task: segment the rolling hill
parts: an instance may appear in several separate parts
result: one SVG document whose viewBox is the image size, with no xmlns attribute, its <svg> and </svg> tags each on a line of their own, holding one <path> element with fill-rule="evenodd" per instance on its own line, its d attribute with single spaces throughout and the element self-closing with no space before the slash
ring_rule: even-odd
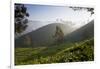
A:
<svg viewBox="0 0 100 69">
<path fill-rule="evenodd" d="M 44 45 L 53 43 L 55 39 L 53 37 L 54 33 L 55 35 L 56 26 L 59 26 L 62 30 L 64 33 L 65 34 L 69 34 L 72 30 L 73 32 L 73 28 L 72 28 L 68 25 L 66 25 L 58 23 L 52 23 L 54 24 L 49 24 L 38 29 L 29 33 L 24 35 L 20 37 L 15 39 L 15 47 L 25 47 L 34 46 L 38 45 L 36 46 L 40 45 Z M 30 45 L 31 42 L 32 45 Z"/>
<path fill-rule="evenodd" d="M 94 37 L 94 21 L 93 21 L 89 22 L 89 23 L 74 31 L 73 32 L 73 28 L 69 26 L 63 24 L 57 23 L 49 24 L 38 29 L 22 36 L 16 39 L 15 40 L 15 47 L 32 47 L 37 46 L 35 47 L 48 45 L 54 43 L 55 39 L 53 37 L 54 33 L 55 35 L 56 26 L 59 26 L 61 28 L 65 35 L 64 40 L 66 42 L 75 42 L 87 39 L 93 37 Z"/>
<path fill-rule="evenodd" d="M 91 38 L 92 37 L 94 37 L 94 20 L 92 20 L 92 21 L 78 29 L 69 34 L 65 36 L 65 41 L 71 42 L 75 42 L 80 41 Z"/>
</svg>

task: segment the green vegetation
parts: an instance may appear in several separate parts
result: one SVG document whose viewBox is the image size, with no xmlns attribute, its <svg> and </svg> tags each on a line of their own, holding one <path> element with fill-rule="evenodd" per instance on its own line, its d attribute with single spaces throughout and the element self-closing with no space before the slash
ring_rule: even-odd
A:
<svg viewBox="0 0 100 69">
<path fill-rule="evenodd" d="M 27 8 L 23 5 L 25 4 L 15 4 L 15 9 L 14 10 L 15 14 L 14 19 L 15 17 L 15 33 L 20 33 L 24 31 L 27 27 L 28 19 L 25 17 L 29 17 L 29 13 L 27 13 Z"/>
<path fill-rule="evenodd" d="M 73 62 L 86 61 L 93 61 L 94 59 L 94 39 L 93 38 L 79 42 L 73 43 L 63 43 L 56 45 L 58 44 L 55 44 L 51 46 L 43 46 L 31 48 L 15 48 L 15 65 L 19 65 L 34 64 L 40 64 L 55 63 L 69 62 Z"/>
</svg>

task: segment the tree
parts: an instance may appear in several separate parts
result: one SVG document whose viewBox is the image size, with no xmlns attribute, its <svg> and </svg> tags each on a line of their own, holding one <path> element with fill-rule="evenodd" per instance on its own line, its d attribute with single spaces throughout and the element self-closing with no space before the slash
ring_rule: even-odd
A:
<svg viewBox="0 0 100 69">
<path fill-rule="evenodd" d="M 62 30 L 59 26 L 56 26 L 56 30 L 54 36 L 57 42 L 62 42 L 64 39 L 64 34 Z"/>
<path fill-rule="evenodd" d="M 15 20 L 15 33 L 20 33 L 24 31 L 27 27 L 28 19 L 26 18 L 30 16 L 29 15 L 27 12 L 27 8 L 22 4 L 15 4 L 15 10 L 14 8 L 15 16 L 14 14 Z"/>
<path fill-rule="evenodd" d="M 92 16 L 94 13 L 94 8 L 90 8 L 84 7 L 68 7 L 71 8 L 75 11 L 84 9 L 91 13 Z"/>
</svg>

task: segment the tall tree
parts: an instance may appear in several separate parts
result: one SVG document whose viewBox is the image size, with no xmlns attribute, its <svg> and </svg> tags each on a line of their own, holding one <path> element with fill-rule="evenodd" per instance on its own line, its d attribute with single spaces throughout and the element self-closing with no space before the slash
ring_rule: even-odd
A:
<svg viewBox="0 0 100 69">
<path fill-rule="evenodd" d="M 62 30 L 59 26 L 56 26 L 56 30 L 54 36 L 57 42 L 62 42 L 64 39 L 64 34 Z"/>
<path fill-rule="evenodd" d="M 25 4 L 15 4 L 15 9 L 14 10 L 15 14 L 14 18 L 15 16 L 15 33 L 20 33 L 24 31 L 27 27 L 28 19 L 26 18 L 30 16 L 29 15 L 27 11 L 27 8 L 23 5 Z"/>
</svg>

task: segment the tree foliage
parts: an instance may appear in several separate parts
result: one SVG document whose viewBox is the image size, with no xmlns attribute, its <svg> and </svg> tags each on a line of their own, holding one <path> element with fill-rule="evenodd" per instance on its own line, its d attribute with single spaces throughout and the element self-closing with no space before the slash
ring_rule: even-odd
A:
<svg viewBox="0 0 100 69">
<path fill-rule="evenodd" d="M 94 13 L 94 8 L 90 8 L 84 7 L 68 7 L 71 8 L 75 11 L 84 9 L 88 11 L 86 12 L 90 12 L 92 16 Z"/>
<path fill-rule="evenodd" d="M 15 10 L 14 8 L 15 16 L 14 14 L 15 20 L 15 33 L 20 33 L 24 31 L 27 27 L 28 19 L 26 18 L 30 16 L 29 15 L 27 11 L 27 8 L 22 4 L 15 4 Z"/>
<path fill-rule="evenodd" d="M 62 30 L 59 26 L 56 26 L 56 29 L 54 37 L 56 38 L 57 42 L 62 42 L 64 39 L 64 34 Z"/>
</svg>

